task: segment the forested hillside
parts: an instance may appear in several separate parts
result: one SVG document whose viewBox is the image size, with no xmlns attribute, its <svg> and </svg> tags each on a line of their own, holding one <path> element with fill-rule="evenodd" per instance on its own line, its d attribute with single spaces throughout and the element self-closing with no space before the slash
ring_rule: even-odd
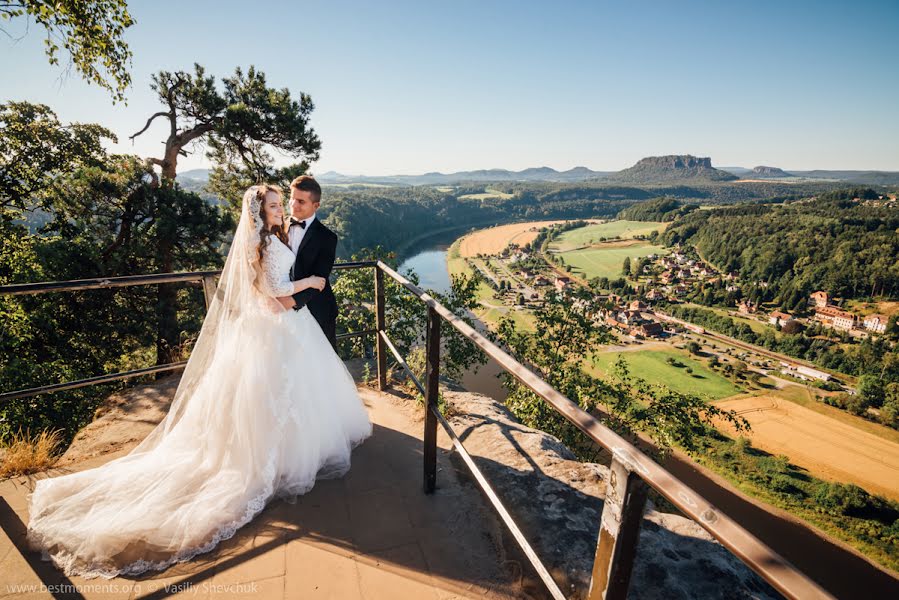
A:
<svg viewBox="0 0 899 600">
<path fill-rule="evenodd" d="M 743 281 L 756 283 L 757 300 L 774 300 L 789 310 L 804 305 L 808 294 L 822 288 L 833 295 L 849 298 L 874 297 L 899 298 L 899 211 L 893 202 L 878 199 L 881 193 L 870 189 L 851 189 L 823 194 L 816 198 L 779 205 L 745 205 L 693 212 L 673 223 L 661 238 L 666 244 L 687 243 L 696 247 L 701 256 L 723 271 L 738 271 Z"/>
</svg>

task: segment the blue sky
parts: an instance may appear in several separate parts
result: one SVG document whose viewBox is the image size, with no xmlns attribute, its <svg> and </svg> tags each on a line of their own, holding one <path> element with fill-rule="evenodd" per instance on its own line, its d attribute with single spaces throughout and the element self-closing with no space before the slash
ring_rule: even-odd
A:
<svg viewBox="0 0 899 600">
<path fill-rule="evenodd" d="M 602 171 L 626 168 L 644 156 L 687 153 L 711 157 L 715 166 L 773 165 L 788 169 L 899 169 L 899 2 L 556 2 L 255 2 L 146 0 L 129 4 L 137 23 L 126 34 L 134 55 L 128 105 L 113 105 L 106 92 L 46 63 L 38 27 L 16 43 L 0 38 L 4 62 L 0 98 L 47 103 L 66 121 L 98 122 L 112 128 L 121 138 L 115 149 L 149 156 L 159 152 L 165 129 L 160 121 L 133 144 L 127 140 L 159 106 L 149 87 L 151 73 L 190 68 L 197 61 L 219 77 L 252 64 L 265 72 L 271 85 L 309 93 L 316 105 L 311 120 L 324 145 L 314 172 L 334 170 L 350 174 L 407 174 L 487 168 L 519 169 L 545 165 L 562 170 L 581 165 Z M 201 152 L 181 160 L 180 169 L 207 166 Z M 25 31 L 21 24 L 6 25 L 13 36 Z"/>
</svg>

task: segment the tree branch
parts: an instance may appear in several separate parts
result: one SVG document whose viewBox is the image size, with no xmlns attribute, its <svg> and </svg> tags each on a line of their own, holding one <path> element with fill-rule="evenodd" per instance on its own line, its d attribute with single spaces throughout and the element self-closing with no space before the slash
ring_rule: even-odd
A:
<svg viewBox="0 0 899 600">
<path fill-rule="evenodd" d="M 162 111 L 156 113 L 150 117 L 145 125 L 141 130 L 134 134 L 129 137 L 132 141 L 138 136 L 145 132 L 156 118 L 162 116 L 170 116 L 169 112 Z"/>
</svg>

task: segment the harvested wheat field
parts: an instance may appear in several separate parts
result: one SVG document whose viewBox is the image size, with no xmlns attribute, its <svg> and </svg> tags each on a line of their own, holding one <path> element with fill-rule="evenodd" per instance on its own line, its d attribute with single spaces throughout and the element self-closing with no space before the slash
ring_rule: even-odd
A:
<svg viewBox="0 0 899 600">
<path fill-rule="evenodd" d="M 807 469 L 811 474 L 823 479 L 845 483 L 853 483 L 872 493 L 899 500 L 899 444 L 879 437 L 782 399 L 768 396 L 719 401 L 715 404 L 721 408 L 735 410 L 750 422 L 752 429 L 749 439 L 754 447 L 775 454 L 784 454 L 794 464 Z"/>
<path fill-rule="evenodd" d="M 477 231 L 467 235 L 461 241 L 459 250 L 462 257 L 474 257 L 479 254 L 492 255 L 499 254 L 511 243 L 516 243 L 523 246 L 529 243 L 535 239 L 539 229 L 557 223 L 561 223 L 565 220 L 542 221 L 518 223 L 494 227 Z"/>
</svg>

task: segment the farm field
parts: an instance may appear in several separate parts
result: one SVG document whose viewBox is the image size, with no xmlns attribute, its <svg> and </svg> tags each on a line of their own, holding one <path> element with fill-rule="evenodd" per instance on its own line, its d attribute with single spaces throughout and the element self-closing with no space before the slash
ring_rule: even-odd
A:
<svg viewBox="0 0 899 600">
<path fill-rule="evenodd" d="M 562 233 L 550 246 L 552 250 L 563 252 L 599 243 L 601 238 L 631 238 L 638 235 L 648 235 L 655 230 L 664 230 L 668 223 L 617 220 L 601 223 L 596 223 Z"/>
<path fill-rule="evenodd" d="M 770 395 L 723 400 L 715 404 L 721 408 L 735 410 L 750 422 L 752 431 L 748 438 L 754 447 L 776 455 L 782 454 L 788 456 L 791 462 L 808 470 L 811 474 L 831 481 L 855 483 L 869 492 L 899 500 L 899 443 L 890 441 L 799 405 Z M 726 424 L 721 427 L 729 433 L 733 433 Z"/>
<path fill-rule="evenodd" d="M 620 356 L 625 360 L 629 367 L 632 376 L 636 376 L 652 384 L 663 384 L 678 392 L 695 394 L 711 400 L 717 400 L 738 394 L 743 391 L 729 380 L 713 371 L 703 363 L 684 352 L 657 349 L 649 350 L 630 349 L 622 352 L 611 351 L 596 353 L 596 366 L 587 369 L 596 375 L 611 375 L 613 366 Z M 679 367 L 666 363 L 668 358 L 672 358 L 685 366 Z M 693 370 L 692 374 L 686 372 L 687 366 Z"/>
<path fill-rule="evenodd" d="M 607 277 L 611 279 L 621 276 L 622 265 L 625 258 L 628 257 L 632 260 L 652 254 L 664 254 L 668 251 L 662 247 L 634 240 L 623 242 L 613 242 L 594 247 L 560 253 L 565 263 L 577 269 L 584 278 L 589 279 L 596 277 Z"/>
<path fill-rule="evenodd" d="M 459 254 L 463 257 L 474 257 L 479 254 L 492 255 L 501 253 L 510 243 L 516 243 L 520 245 L 528 244 L 536 238 L 538 230 L 551 224 L 565 222 L 560 220 L 550 220 L 509 224 L 476 231 L 465 236 L 461 240 L 459 246 Z"/>
<path fill-rule="evenodd" d="M 476 194 L 466 194 L 459 196 L 459 200 L 471 200 L 492 199 L 496 198 L 505 199 L 510 198 L 514 195 L 502 191 L 486 188 L 484 192 Z"/>
</svg>

